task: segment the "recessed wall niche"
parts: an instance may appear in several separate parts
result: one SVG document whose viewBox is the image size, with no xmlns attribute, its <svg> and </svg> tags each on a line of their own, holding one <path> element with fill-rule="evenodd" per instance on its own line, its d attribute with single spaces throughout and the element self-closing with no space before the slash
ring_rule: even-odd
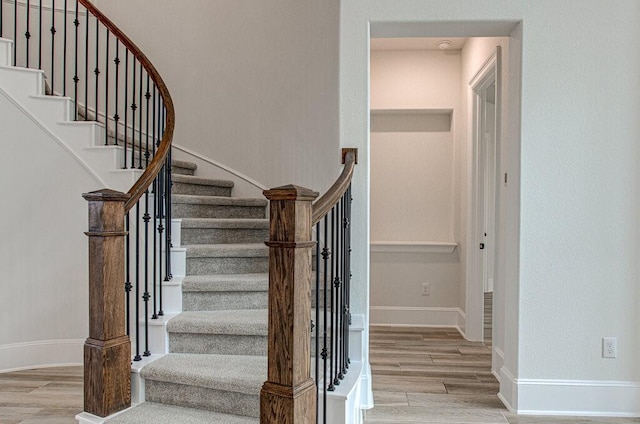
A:
<svg viewBox="0 0 640 424">
<path fill-rule="evenodd" d="M 447 132 L 451 131 L 452 116 L 453 109 L 373 109 L 371 112 L 371 132 Z"/>
</svg>

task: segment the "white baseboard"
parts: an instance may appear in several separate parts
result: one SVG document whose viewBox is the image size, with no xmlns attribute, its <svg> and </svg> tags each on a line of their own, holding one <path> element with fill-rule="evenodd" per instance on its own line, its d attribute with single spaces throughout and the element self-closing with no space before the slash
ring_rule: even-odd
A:
<svg viewBox="0 0 640 424">
<path fill-rule="evenodd" d="M 0 345 L 0 363 L 2 367 L 0 373 L 16 371 L 27 369 L 52 367 L 67 366 L 78 366 L 83 364 L 83 351 L 84 339 L 71 339 L 69 340 L 48 340 L 2 345 Z"/>
<path fill-rule="evenodd" d="M 515 379 L 509 371 L 502 367 L 501 372 L 501 383 L 500 398 L 509 409 L 521 415 L 589 416 L 612 417 L 640 417 L 640 382 L 615 381 L 575 380 L 523 379 Z"/>
<path fill-rule="evenodd" d="M 370 306 L 370 325 L 405 326 L 430 327 L 452 327 L 460 330 L 460 325 L 464 320 L 464 313 L 458 308 L 434 307 L 407 307 L 385 306 Z"/>
</svg>

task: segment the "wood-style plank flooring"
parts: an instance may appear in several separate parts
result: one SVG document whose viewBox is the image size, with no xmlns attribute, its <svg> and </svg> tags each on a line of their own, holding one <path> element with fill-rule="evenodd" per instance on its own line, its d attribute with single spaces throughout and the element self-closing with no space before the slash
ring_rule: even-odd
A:
<svg viewBox="0 0 640 424">
<path fill-rule="evenodd" d="M 0 424 L 76 424 L 75 415 L 83 411 L 83 367 L 59 367 L 20 371 L 0 374 Z"/>
<path fill-rule="evenodd" d="M 619 424 L 640 423 L 640 419 L 621 419 L 566 417 L 543 417 L 517 416 L 509 413 L 498 398 L 499 384 L 491 372 L 491 350 L 488 343 L 466 341 L 455 329 L 440 328 L 370 327 L 370 359 L 372 372 L 375 407 L 366 412 L 365 424 L 435 423 L 464 424 L 471 423 L 481 424 L 596 423 Z"/>
<path fill-rule="evenodd" d="M 375 408 L 366 413 L 366 424 L 435 423 L 463 424 L 531 424 L 548 423 L 561 424 L 582 423 L 621 424 L 640 423 L 640 419 L 574 418 L 562 417 L 518 417 L 508 412 L 497 398 L 498 384 L 490 371 L 490 349 L 485 344 L 466 342 L 455 329 L 431 329 L 371 327 L 370 342 Z M 83 389 L 82 366 L 31 370 L 0 374 L 0 424 L 73 424 L 75 415 L 83 410 Z"/>
</svg>

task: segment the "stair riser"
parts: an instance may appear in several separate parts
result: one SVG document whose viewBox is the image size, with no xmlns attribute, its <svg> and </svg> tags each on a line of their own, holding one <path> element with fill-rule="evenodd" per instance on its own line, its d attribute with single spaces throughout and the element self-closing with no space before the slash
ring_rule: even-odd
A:
<svg viewBox="0 0 640 424">
<path fill-rule="evenodd" d="M 231 187 L 223 187 L 207 185 L 182 183 L 173 181 L 172 193 L 176 194 L 193 195 L 217 196 L 230 197 L 231 195 Z"/>
<path fill-rule="evenodd" d="M 184 311 L 207 311 L 233 309 L 266 309 L 268 305 L 268 291 L 262 292 L 184 292 L 182 298 Z"/>
<path fill-rule="evenodd" d="M 195 174 L 195 170 L 193 169 L 188 168 L 184 168 L 174 165 L 173 164 L 171 170 L 173 174 L 189 175 L 192 176 Z"/>
<path fill-rule="evenodd" d="M 268 229 L 260 229 L 210 228 L 182 228 L 181 233 L 182 239 L 181 243 L 184 245 L 199 244 L 217 244 L 248 243 L 261 243 L 267 241 L 269 237 Z"/>
<path fill-rule="evenodd" d="M 259 336 L 255 335 L 249 336 L 239 335 L 188 333 L 169 333 L 169 344 L 171 353 L 217 354 L 232 355 L 250 355 L 254 356 L 259 355 L 263 356 L 267 354 L 267 336 Z"/>
<path fill-rule="evenodd" d="M 260 407 L 259 394 L 253 395 L 206 388 L 157 381 L 145 379 L 146 400 L 149 401 L 162 403 L 186 407 L 191 407 L 215 411 L 222 413 L 255 417 L 259 416 Z"/>
<path fill-rule="evenodd" d="M 178 218 L 238 218 L 261 219 L 265 218 L 265 208 L 261 207 L 243 206 L 239 206 L 201 205 L 203 204 L 174 203 L 172 206 L 173 217 Z"/>
<path fill-rule="evenodd" d="M 266 257 L 239 257 L 241 258 L 227 257 L 222 258 L 216 257 L 199 257 L 197 258 L 187 258 L 187 267 L 186 271 L 187 275 L 200 275 L 221 274 L 244 273 L 263 273 L 268 272 L 268 261 Z"/>
</svg>

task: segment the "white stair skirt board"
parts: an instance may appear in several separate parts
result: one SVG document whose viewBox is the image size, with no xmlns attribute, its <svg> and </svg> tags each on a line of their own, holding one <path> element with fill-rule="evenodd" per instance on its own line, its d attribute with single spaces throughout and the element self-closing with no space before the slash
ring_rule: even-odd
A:
<svg viewBox="0 0 640 424">
<path fill-rule="evenodd" d="M 149 350 L 155 354 L 162 355 L 168 353 L 168 336 L 167 325 L 170 320 L 180 313 L 176 312 L 174 313 L 166 313 L 156 319 L 149 318 L 148 322 L 149 336 Z M 138 322 L 139 334 L 144 335 L 144 319 L 139 319 Z M 132 353 L 132 357 L 136 354 L 136 342 L 135 335 L 131 337 Z M 140 340 L 141 345 L 140 350 L 141 356 L 145 350 L 145 340 Z M 137 362 L 132 363 L 132 368 L 137 366 L 141 369 L 143 365 L 136 365 Z"/>
<path fill-rule="evenodd" d="M 143 357 L 141 361 L 132 362 L 131 373 L 131 400 L 132 406 L 145 402 L 145 391 L 144 378 L 141 377 L 140 372 L 144 366 L 145 366 L 164 356 L 164 354 L 154 354 L 148 357 Z M 120 413 L 116 413 L 109 417 L 111 418 L 118 415 Z"/>
<path fill-rule="evenodd" d="M 11 40 L 0 38 L 0 66 L 10 66 L 12 63 L 12 53 L 13 43 Z"/>
<path fill-rule="evenodd" d="M 0 373 L 17 371 L 25 369 L 79 365 L 83 364 L 83 351 L 84 339 L 72 339 L 68 340 L 41 340 L 39 341 L 0 345 L 0 363 L 3 367 L 0 371 Z"/>
<path fill-rule="evenodd" d="M 453 327 L 462 331 L 460 323 L 464 323 L 464 314 L 459 308 L 439 307 L 414 307 L 392 306 L 370 306 L 370 325 L 404 326 L 444 327 Z"/>
<path fill-rule="evenodd" d="M 359 380 L 357 384 L 361 387 L 358 389 L 357 410 L 359 416 L 362 416 L 362 411 L 373 408 L 374 404 L 373 397 L 371 370 L 370 364 L 364 361 L 369 346 L 365 344 L 365 324 L 364 315 L 360 314 L 353 314 L 350 329 L 349 341 L 350 345 L 350 358 L 352 362 L 361 362 L 361 369 L 359 372 Z"/>
<path fill-rule="evenodd" d="M 3 84 L 3 88 L 22 104 L 31 96 L 35 96 L 44 95 L 44 71 L 15 67 L 0 67 L 0 80 Z"/>
<path fill-rule="evenodd" d="M 516 379 L 503 365 L 500 373 L 501 377 L 501 387 L 499 397 L 510 411 L 523 415 L 582 416 L 619 417 L 640 417 L 640 382 L 613 381 L 572 380 L 520 379 Z"/>
<path fill-rule="evenodd" d="M 47 96 L 43 95 L 42 71 L 12 67 L 0 67 L 0 87 L 4 92 L 5 97 L 9 98 L 13 104 L 30 117 L 32 121 L 44 130 L 86 169 L 97 177 L 105 187 L 121 191 L 127 191 L 139 178 L 143 171 L 131 169 L 123 170 L 119 165 L 122 160 L 116 152 L 119 148 L 111 146 L 104 146 L 104 128 L 101 124 L 91 121 L 74 122 L 69 120 L 73 104 L 69 98 Z"/>
<path fill-rule="evenodd" d="M 501 379 L 500 375 L 500 371 L 504 365 L 504 352 L 499 348 L 494 345 L 492 351 L 492 367 L 491 371 L 498 381 L 499 383 Z"/>
<path fill-rule="evenodd" d="M 178 277 L 174 276 L 171 281 L 163 281 L 162 287 L 163 309 L 165 316 L 182 312 L 183 307 L 182 300 L 182 284 L 185 277 Z M 159 287 L 155 288 L 159 291 Z"/>
<path fill-rule="evenodd" d="M 178 248 L 181 247 L 181 231 L 182 219 L 172 219 L 171 221 L 171 225 L 172 243 L 174 248 Z"/>
<path fill-rule="evenodd" d="M 178 247 L 171 247 L 171 269 L 173 277 L 176 278 L 184 277 L 186 274 L 186 248 Z"/>
<path fill-rule="evenodd" d="M 361 377 L 363 369 L 363 362 L 356 361 L 352 361 L 345 377 L 339 385 L 335 386 L 335 391 L 327 392 L 327 418 L 325 422 L 339 424 L 363 424 L 363 415 L 360 403 L 362 396 L 363 385 L 361 383 Z M 324 414 L 322 409 L 320 409 L 318 422 L 323 422 Z M 319 396 L 323 397 L 323 392 L 319 390 Z"/>
</svg>

